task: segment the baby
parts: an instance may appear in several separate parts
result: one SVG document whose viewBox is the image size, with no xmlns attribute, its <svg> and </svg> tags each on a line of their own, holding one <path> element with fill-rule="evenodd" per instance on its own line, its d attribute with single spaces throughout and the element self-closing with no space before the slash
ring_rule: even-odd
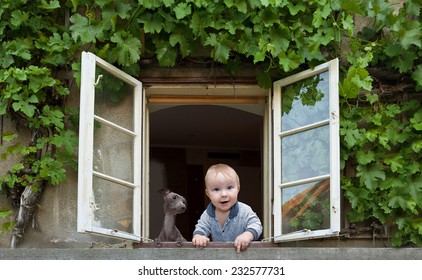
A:
<svg viewBox="0 0 422 280">
<path fill-rule="evenodd" d="M 237 253 L 248 248 L 251 242 L 258 239 L 262 232 L 262 225 L 258 217 L 251 207 L 237 200 L 238 194 L 240 190 L 240 183 L 239 178 L 235 170 L 229 166 L 224 164 L 217 164 L 210 167 L 207 172 L 205 178 L 205 192 L 211 201 L 207 208 L 200 217 L 193 233 L 192 244 L 198 248 L 205 247 L 210 242 L 209 235 L 213 241 L 222 242 L 233 242 L 235 248 Z"/>
</svg>

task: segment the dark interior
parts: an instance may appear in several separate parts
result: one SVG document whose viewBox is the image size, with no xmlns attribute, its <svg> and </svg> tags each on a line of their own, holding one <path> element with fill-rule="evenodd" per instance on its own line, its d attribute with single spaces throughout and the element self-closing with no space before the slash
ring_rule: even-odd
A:
<svg viewBox="0 0 422 280">
<path fill-rule="evenodd" d="M 204 192 L 204 175 L 209 166 L 216 163 L 226 163 L 233 167 L 239 175 L 241 188 L 239 195 L 239 200 L 250 205 L 261 219 L 263 214 L 262 183 L 262 149 L 263 119 L 261 115 L 230 107 L 213 105 L 182 105 L 156 110 L 150 114 L 150 237 L 154 238 L 158 236 L 161 229 L 163 218 L 163 200 L 159 192 L 161 188 L 165 187 L 184 196 L 188 203 L 188 210 L 184 213 L 177 216 L 176 225 L 187 240 L 191 239 L 194 228 L 197 221 L 209 202 Z"/>
</svg>

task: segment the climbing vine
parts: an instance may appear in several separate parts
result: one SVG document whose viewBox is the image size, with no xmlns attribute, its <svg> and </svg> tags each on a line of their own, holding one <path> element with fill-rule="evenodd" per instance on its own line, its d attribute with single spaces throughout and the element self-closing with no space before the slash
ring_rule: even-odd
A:
<svg viewBox="0 0 422 280">
<path fill-rule="evenodd" d="M 420 90 L 422 85 L 422 52 L 421 5 L 419 0 L 398 1 L 374 0 L 369 1 L 317 0 L 302 1 L 298 0 L 162 0 L 3 0 L 0 4 L 0 77 L 1 158 L 4 162 L 18 158 L 0 178 L 0 188 L 18 208 L 13 210 L 0 206 L 1 233 L 12 228 L 16 245 L 21 237 L 38 199 L 46 185 L 61 185 L 66 179 L 66 171 L 69 166 L 76 167 L 77 133 L 77 111 L 66 104 L 67 96 L 78 87 L 81 51 L 88 50 L 116 65 L 135 77 L 140 74 L 142 59 L 153 59 L 162 67 L 173 67 L 187 58 L 200 55 L 226 67 L 228 74 L 235 75 L 245 61 L 258 65 L 264 69 L 257 77 L 258 85 L 269 88 L 273 80 L 313 66 L 335 57 L 340 57 L 342 74 L 340 86 L 341 102 L 341 151 L 343 168 L 353 174 L 343 176 L 342 185 L 345 197 L 352 207 L 347 217 L 353 222 L 372 220 L 396 228 L 392 241 L 394 246 L 422 245 L 422 179 L 421 175 L 422 115 Z M 19 134 L 23 131 L 30 132 L 29 142 L 25 144 Z M 4 130 L 6 120 L 16 124 L 16 130 Z M 28 194 L 23 198 L 33 197 L 33 202 L 22 199 L 22 193 Z M 24 222 L 18 218 L 25 216 Z"/>
</svg>

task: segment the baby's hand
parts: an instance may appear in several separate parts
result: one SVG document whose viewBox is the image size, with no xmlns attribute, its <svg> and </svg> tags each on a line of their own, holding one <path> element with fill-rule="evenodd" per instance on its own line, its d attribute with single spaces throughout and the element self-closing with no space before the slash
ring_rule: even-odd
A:
<svg viewBox="0 0 422 280">
<path fill-rule="evenodd" d="M 234 247 L 236 248 L 236 252 L 239 253 L 240 253 L 241 250 L 246 250 L 249 246 L 254 237 L 253 236 L 251 232 L 245 231 L 247 232 L 245 232 L 238 236 L 237 237 L 234 242 Z"/>
<path fill-rule="evenodd" d="M 192 244 L 198 248 L 201 248 L 206 247 L 206 246 L 210 240 L 208 237 L 199 234 L 195 234 L 193 238 L 192 239 Z"/>
</svg>

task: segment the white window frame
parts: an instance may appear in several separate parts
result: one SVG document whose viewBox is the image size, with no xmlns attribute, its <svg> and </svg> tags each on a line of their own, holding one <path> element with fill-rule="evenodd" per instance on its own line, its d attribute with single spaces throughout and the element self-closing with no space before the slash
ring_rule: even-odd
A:
<svg viewBox="0 0 422 280">
<path fill-rule="evenodd" d="M 273 176 L 274 190 L 274 242 L 283 242 L 334 236 L 338 235 L 340 230 L 340 160 L 339 127 L 339 103 L 338 90 L 339 72 L 338 59 L 335 59 L 320 65 L 311 70 L 307 70 L 283 79 L 277 81 L 273 83 L 273 120 L 274 124 L 273 137 L 274 164 L 273 162 L 274 171 Z M 282 189 L 289 186 L 302 184 L 315 181 L 319 178 L 310 178 L 294 182 L 282 183 L 281 169 L 282 165 L 281 140 L 285 132 L 281 130 L 282 102 L 283 88 L 298 81 L 311 77 L 327 71 L 329 76 L 329 110 L 330 114 L 327 119 L 322 122 L 329 126 L 330 140 L 330 174 L 321 177 L 320 179 L 330 178 L 330 226 L 328 229 L 314 230 L 303 230 L 296 232 L 282 233 Z M 316 127 L 322 123 L 316 123 L 309 125 Z"/>
<path fill-rule="evenodd" d="M 80 97 L 80 121 L 79 138 L 78 171 L 78 205 L 77 228 L 78 232 L 95 234 L 122 239 L 140 241 L 141 239 L 141 212 L 143 161 L 143 146 L 145 135 L 142 128 L 144 119 L 143 114 L 145 101 L 142 89 L 142 83 L 117 68 L 91 53 L 87 52 L 82 52 Z M 94 121 L 98 121 L 102 124 L 113 128 L 132 136 L 134 141 L 133 153 L 133 177 L 133 182 L 129 182 L 103 174 L 93 169 L 94 141 Z M 96 71 L 97 66 L 119 79 L 134 87 L 134 113 L 134 124 L 133 131 L 129 130 L 102 118 L 94 114 L 95 99 Z M 101 178 L 122 186 L 132 188 L 133 190 L 133 213 L 132 222 L 133 232 L 124 232 L 119 230 L 95 226 L 93 223 L 94 213 L 96 206 L 93 200 L 93 177 Z M 115 207 L 119 207 L 117 201 Z"/>
</svg>

